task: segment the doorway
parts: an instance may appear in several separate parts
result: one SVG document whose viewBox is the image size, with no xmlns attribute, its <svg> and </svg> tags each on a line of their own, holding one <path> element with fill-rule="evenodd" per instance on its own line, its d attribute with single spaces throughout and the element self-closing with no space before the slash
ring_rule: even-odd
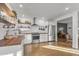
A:
<svg viewBox="0 0 79 59">
<path fill-rule="evenodd" d="M 57 22 L 57 36 L 58 42 L 62 42 L 65 43 L 71 47 L 72 47 L 72 17 L 67 17 L 69 18 L 62 19 L 58 21 Z"/>
</svg>

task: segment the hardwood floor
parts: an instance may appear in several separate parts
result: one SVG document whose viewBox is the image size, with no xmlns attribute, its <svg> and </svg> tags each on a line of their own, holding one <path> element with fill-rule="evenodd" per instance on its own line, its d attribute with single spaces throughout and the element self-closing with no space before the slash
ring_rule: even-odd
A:
<svg viewBox="0 0 79 59">
<path fill-rule="evenodd" d="M 24 45 L 24 56 L 77 56 L 77 54 L 76 54 L 65 52 L 60 51 L 52 49 L 43 48 L 42 46 L 49 45 L 62 47 L 69 48 L 71 48 L 71 44 L 66 43 L 62 42 L 56 42 L 58 43 L 54 42 L 45 42 L 47 43 L 42 43 L 34 44 Z"/>
</svg>

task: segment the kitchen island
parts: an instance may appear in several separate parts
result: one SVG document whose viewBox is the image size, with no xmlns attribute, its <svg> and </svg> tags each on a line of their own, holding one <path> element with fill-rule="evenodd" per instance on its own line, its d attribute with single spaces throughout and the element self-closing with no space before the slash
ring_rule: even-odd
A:
<svg viewBox="0 0 79 59">
<path fill-rule="evenodd" d="M 19 36 L 15 37 L 13 37 L 9 39 L 6 39 L 0 40 L 0 56 L 22 56 L 23 54 L 23 39 Z"/>
</svg>

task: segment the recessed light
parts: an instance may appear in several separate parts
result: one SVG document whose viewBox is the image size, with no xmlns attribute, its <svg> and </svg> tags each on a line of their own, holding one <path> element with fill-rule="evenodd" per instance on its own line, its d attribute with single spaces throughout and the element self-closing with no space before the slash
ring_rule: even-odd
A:
<svg viewBox="0 0 79 59">
<path fill-rule="evenodd" d="M 19 7 L 23 7 L 22 3 L 21 5 L 20 3 Z"/>
<path fill-rule="evenodd" d="M 69 10 L 69 7 L 66 7 L 65 10 Z"/>
<path fill-rule="evenodd" d="M 21 16 L 24 17 L 24 14 Z"/>
</svg>

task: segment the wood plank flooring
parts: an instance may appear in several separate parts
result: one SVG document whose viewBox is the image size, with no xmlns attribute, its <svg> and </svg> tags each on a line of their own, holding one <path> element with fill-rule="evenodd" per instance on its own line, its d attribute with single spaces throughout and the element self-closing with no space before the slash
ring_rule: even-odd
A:
<svg viewBox="0 0 79 59">
<path fill-rule="evenodd" d="M 40 43 L 36 44 L 38 43 L 34 44 L 24 45 L 24 56 L 79 56 L 76 54 L 65 52 L 60 51 L 51 49 L 44 48 L 41 46 L 50 45 L 62 47 L 71 48 L 71 44 L 62 42 L 47 42 L 45 43 Z"/>
</svg>

